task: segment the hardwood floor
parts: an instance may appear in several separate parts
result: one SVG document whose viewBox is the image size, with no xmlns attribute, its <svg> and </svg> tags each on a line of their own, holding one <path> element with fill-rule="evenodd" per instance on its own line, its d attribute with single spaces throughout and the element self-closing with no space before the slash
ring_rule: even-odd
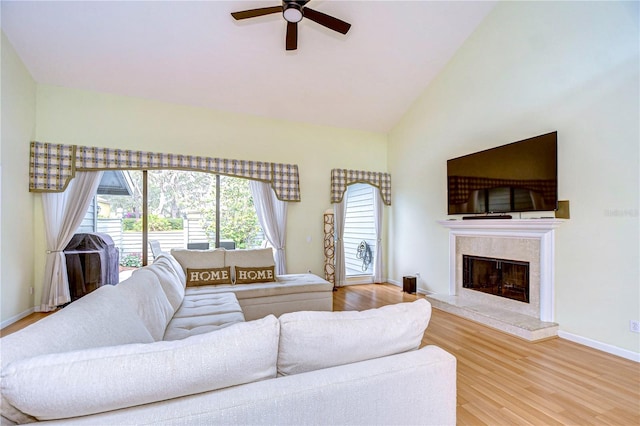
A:
<svg viewBox="0 0 640 426">
<path fill-rule="evenodd" d="M 458 417 L 459 425 L 640 425 L 640 364 L 558 338 L 536 343 L 531 343 L 433 308 L 432 318 L 422 341 L 423 345 L 435 344 L 457 357 Z M 334 296 L 334 310 L 360 310 L 413 300 L 421 296 L 403 294 L 400 287 L 389 285 L 366 285 L 340 288 Z"/>
<path fill-rule="evenodd" d="M 34 323 L 50 314 L 51 313 L 44 313 L 36 312 L 0 330 L 0 338 L 5 336 L 21 329 L 33 323 Z"/>
<path fill-rule="evenodd" d="M 423 345 L 436 344 L 457 357 L 458 425 L 640 425 L 640 364 L 561 339 L 554 339 L 536 343 L 531 343 L 435 309 L 422 341 Z M 404 294 L 398 286 L 386 284 L 342 287 L 334 295 L 334 310 L 362 310 L 396 303 L 413 301 L 422 296 Z M 34 314 L 0 331 L 3 336 L 40 319 L 44 314 Z"/>
</svg>

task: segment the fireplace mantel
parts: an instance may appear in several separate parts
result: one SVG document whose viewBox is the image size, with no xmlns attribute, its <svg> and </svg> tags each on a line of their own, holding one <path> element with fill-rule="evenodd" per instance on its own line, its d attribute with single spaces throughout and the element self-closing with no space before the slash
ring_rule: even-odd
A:
<svg viewBox="0 0 640 426">
<path fill-rule="evenodd" d="M 554 230 L 562 224 L 565 220 L 549 218 L 551 219 L 499 219 L 443 220 L 437 222 L 442 226 L 449 229 L 450 264 L 449 273 L 449 295 L 456 296 L 456 238 L 469 236 L 474 237 L 501 238 L 531 238 L 540 240 L 540 321 L 554 322 L 554 265 L 555 239 Z"/>
<path fill-rule="evenodd" d="M 507 236 L 512 233 L 514 236 L 522 237 L 526 234 L 531 234 L 531 236 L 537 236 L 552 231 L 561 225 L 566 220 L 560 219 L 473 219 L 469 220 L 443 220 L 437 222 L 442 226 L 449 229 L 453 232 L 457 232 L 466 235 L 478 235 L 497 234 Z"/>
</svg>

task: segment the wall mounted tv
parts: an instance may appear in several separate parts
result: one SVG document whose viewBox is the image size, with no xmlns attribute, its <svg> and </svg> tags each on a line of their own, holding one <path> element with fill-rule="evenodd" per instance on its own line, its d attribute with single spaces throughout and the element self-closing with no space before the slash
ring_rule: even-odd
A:
<svg viewBox="0 0 640 426">
<path fill-rule="evenodd" d="M 557 209 L 557 131 L 456 158 L 447 161 L 448 202 L 448 215 L 467 214 L 480 215 L 484 214 L 532 211 L 552 211 Z"/>
</svg>

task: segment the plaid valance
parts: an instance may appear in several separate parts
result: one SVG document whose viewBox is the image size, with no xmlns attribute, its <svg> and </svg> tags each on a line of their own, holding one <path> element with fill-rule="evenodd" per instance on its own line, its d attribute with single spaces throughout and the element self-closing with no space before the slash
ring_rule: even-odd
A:
<svg viewBox="0 0 640 426">
<path fill-rule="evenodd" d="M 340 203 L 348 185 L 356 183 L 366 183 L 378 188 L 382 199 L 385 205 L 391 205 L 391 175 L 388 173 L 341 169 L 332 169 L 331 174 L 331 203 Z"/>
<path fill-rule="evenodd" d="M 276 194 L 277 198 L 283 201 L 300 201 L 300 194 L 298 168 L 296 164 L 288 164 L 214 158 L 187 155 L 155 153 L 150 152 L 56 144 L 37 142 L 32 142 L 30 157 L 30 192 L 63 192 L 76 171 L 109 170 L 133 170 L 174 169 L 207 172 L 261 181 L 270 183 Z"/>
<path fill-rule="evenodd" d="M 554 205 L 557 195 L 557 186 L 555 180 L 516 180 L 459 176 L 448 176 L 448 190 L 449 204 L 453 205 L 467 202 L 472 191 L 476 190 L 493 188 L 508 187 L 527 189 L 541 194 L 545 202 L 549 205 Z"/>
</svg>

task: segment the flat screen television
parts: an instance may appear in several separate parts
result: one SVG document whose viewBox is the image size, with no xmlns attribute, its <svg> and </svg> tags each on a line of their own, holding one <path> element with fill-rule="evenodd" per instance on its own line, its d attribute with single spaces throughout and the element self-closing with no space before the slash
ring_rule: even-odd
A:
<svg viewBox="0 0 640 426">
<path fill-rule="evenodd" d="M 456 158 L 447 161 L 447 179 L 448 215 L 460 214 L 479 215 L 492 213 L 501 214 L 512 212 L 539 211 L 552 211 L 557 209 L 557 131 Z"/>
</svg>

